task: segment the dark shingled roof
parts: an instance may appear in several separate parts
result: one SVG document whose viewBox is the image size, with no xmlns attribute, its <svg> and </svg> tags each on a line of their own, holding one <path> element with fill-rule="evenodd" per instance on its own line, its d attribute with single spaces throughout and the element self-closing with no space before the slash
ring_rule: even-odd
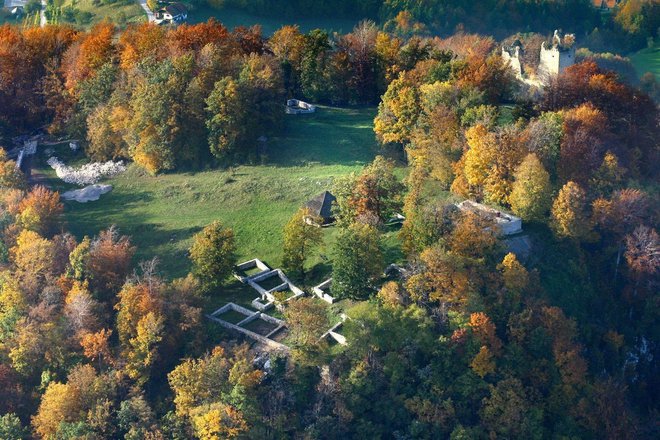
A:
<svg viewBox="0 0 660 440">
<path fill-rule="evenodd" d="M 173 3 L 175 4 L 170 4 L 165 7 L 165 10 L 173 16 L 182 15 L 187 13 L 187 9 L 186 6 L 181 3 Z"/>
<path fill-rule="evenodd" d="M 332 205 L 336 198 L 329 191 L 324 191 L 306 203 L 305 207 L 309 208 L 312 214 L 321 217 L 325 220 L 333 217 L 332 212 Z"/>
</svg>

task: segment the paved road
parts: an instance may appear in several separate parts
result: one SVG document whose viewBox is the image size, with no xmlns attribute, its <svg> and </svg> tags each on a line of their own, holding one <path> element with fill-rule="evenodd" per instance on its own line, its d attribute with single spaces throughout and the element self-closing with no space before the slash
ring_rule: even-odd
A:
<svg viewBox="0 0 660 440">
<path fill-rule="evenodd" d="M 47 4 L 46 0 L 41 0 L 41 3 L 42 7 L 40 13 L 40 26 L 43 27 L 47 24 L 46 16 L 45 15 L 45 11 Z"/>
<path fill-rule="evenodd" d="M 139 3 L 146 13 L 148 18 L 148 21 L 151 22 L 155 21 L 155 17 L 154 13 L 150 10 L 147 4 L 146 0 L 138 0 Z"/>
</svg>

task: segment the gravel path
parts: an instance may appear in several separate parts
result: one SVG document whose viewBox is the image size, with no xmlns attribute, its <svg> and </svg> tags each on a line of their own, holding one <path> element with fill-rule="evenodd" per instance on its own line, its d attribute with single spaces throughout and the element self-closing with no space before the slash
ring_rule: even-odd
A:
<svg viewBox="0 0 660 440">
<path fill-rule="evenodd" d="M 150 10 L 147 4 L 146 0 L 138 0 L 139 3 L 146 13 L 148 18 L 148 21 L 151 22 L 155 21 L 155 17 L 154 13 Z"/>
</svg>

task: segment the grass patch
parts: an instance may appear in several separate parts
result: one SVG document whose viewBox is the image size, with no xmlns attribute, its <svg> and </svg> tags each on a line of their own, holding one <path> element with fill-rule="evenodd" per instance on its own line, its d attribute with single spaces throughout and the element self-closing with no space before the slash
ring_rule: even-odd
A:
<svg viewBox="0 0 660 440">
<path fill-rule="evenodd" d="M 286 327 L 282 327 L 279 331 L 272 335 L 271 335 L 269 339 L 271 339 L 277 342 L 284 343 L 284 342 L 289 335 L 289 331 Z"/>
<path fill-rule="evenodd" d="M 276 275 L 272 275 L 274 276 L 269 277 L 257 282 L 257 284 L 261 287 L 266 290 L 270 290 L 283 284 L 283 281 Z"/>
<path fill-rule="evenodd" d="M 311 30 L 319 28 L 331 32 L 347 33 L 351 31 L 361 18 L 347 19 L 326 17 L 320 18 L 311 18 L 302 16 L 282 18 L 277 16 L 277 11 L 269 12 L 265 10 L 263 15 L 256 15 L 237 9 L 229 7 L 225 7 L 217 9 L 204 5 L 196 5 L 189 11 L 187 23 L 197 23 L 204 22 L 213 17 L 224 24 L 227 28 L 232 29 L 238 26 L 247 26 L 260 25 L 264 35 L 269 36 L 285 25 L 298 25 L 301 31 L 306 33 Z"/>
<path fill-rule="evenodd" d="M 282 228 L 293 213 L 309 199 L 323 190 L 330 189 L 335 178 L 360 169 L 375 157 L 377 149 L 372 128 L 376 108 L 352 109 L 321 107 L 317 114 L 288 117 L 282 137 L 269 140 L 271 164 L 259 166 L 241 166 L 234 169 L 176 173 L 150 176 L 134 165 L 123 174 L 107 181 L 115 188 L 98 201 L 85 204 L 65 202 L 66 228 L 80 239 L 85 235 L 92 236 L 113 224 L 117 225 L 122 233 L 130 235 L 138 250 L 136 258 L 142 260 L 158 256 L 163 274 L 167 278 L 183 276 L 189 271 L 188 251 L 192 236 L 215 219 L 234 229 L 238 247 L 238 262 L 257 257 L 272 267 L 280 267 L 282 258 Z M 337 228 L 323 228 L 324 244 L 308 263 L 313 272 L 306 280 L 310 284 L 321 281 L 330 271 L 329 252 L 337 233 Z M 258 295 L 256 291 L 235 281 L 223 290 L 222 298 L 240 304 L 247 304 Z M 43 158 L 36 172 L 46 174 L 46 181 L 56 189 L 64 190 L 71 186 L 61 184 Z M 396 254 L 398 247 L 394 230 L 384 236 L 389 252 Z M 63 158 L 68 146 L 55 147 L 54 155 Z M 78 156 L 70 155 L 70 160 L 77 160 Z"/>
<path fill-rule="evenodd" d="M 247 318 L 247 316 L 241 313 L 234 310 L 228 310 L 227 312 L 223 313 L 217 317 L 232 324 L 237 324 L 246 318 Z"/>
<path fill-rule="evenodd" d="M 260 335 L 265 336 L 274 330 L 278 327 L 278 325 L 266 321 L 258 318 L 251 321 L 242 327 Z"/>
<path fill-rule="evenodd" d="M 639 77 L 643 76 L 647 72 L 652 72 L 660 81 L 660 45 L 656 43 L 653 47 L 647 48 L 630 55 L 631 62 L 632 62 Z"/>
<path fill-rule="evenodd" d="M 122 28 L 129 24 L 142 22 L 147 20 L 145 12 L 135 0 L 55 0 L 55 5 L 59 7 L 58 10 L 49 22 L 53 24 L 70 24 L 78 28 L 87 29 L 104 20 L 108 20 Z"/>
</svg>

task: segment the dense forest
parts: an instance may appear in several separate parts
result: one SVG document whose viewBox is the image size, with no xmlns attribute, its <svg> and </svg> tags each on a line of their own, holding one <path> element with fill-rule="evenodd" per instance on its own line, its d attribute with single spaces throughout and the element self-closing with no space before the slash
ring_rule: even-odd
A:
<svg viewBox="0 0 660 440">
<path fill-rule="evenodd" d="M 460 30 L 490 34 L 502 38 L 513 32 L 544 32 L 548 29 L 559 29 L 572 30 L 581 38 L 587 38 L 591 47 L 600 51 L 628 51 L 645 47 L 649 38 L 657 38 L 660 24 L 660 5 L 652 0 L 627 0 L 621 4 L 612 15 L 602 14 L 592 0 L 492 0 L 468 2 L 461 0 L 348 0 L 341 1 L 326 0 L 223 0 L 220 4 L 233 6 L 258 14 L 279 14 L 296 17 L 314 15 L 319 16 L 330 15 L 367 17 L 382 22 L 387 30 L 403 34 L 420 33 L 448 35 Z"/>
<path fill-rule="evenodd" d="M 5 439 L 341 439 L 485 439 L 492 438 L 649 439 L 658 437 L 660 242 L 658 235 L 658 107 L 650 97 L 590 60 L 569 67 L 536 94 L 519 84 L 500 56 L 500 43 L 492 37 L 462 31 L 443 38 L 405 34 L 405 11 L 426 27 L 451 31 L 459 22 L 473 28 L 459 2 L 346 1 L 345 13 L 389 14 L 399 29 L 362 22 L 350 34 L 304 33 L 290 25 L 265 38 L 258 27 L 229 30 L 216 21 L 167 29 L 144 23 L 120 32 L 107 22 L 85 33 L 61 25 L 30 29 L 0 26 L 0 144 L 8 145 L 12 136 L 34 130 L 84 140 L 85 155 L 94 160 L 127 159 L 153 174 L 269 161 L 258 139 L 281 131 L 285 98 L 299 97 L 319 104 L 379 105 L 373 128 L 382 153 L 360 172 L 334 180 L 337 240 L 332 249 L 333 295 L 348 304 L 343 332 L 350 344 L 339 348 L 318 337 L 332 325 L 326 306 L 313 298 L 302 298 L 280 308 L 290 330 L 290 354 L 264 353 L 203 317 L 222 299 L 222 289 L 236 264 L 234 232 L 216 221 L 196 235 L 190 251 L 190 275 L 175 280 L 160 272 L 157 259 L 137 262 L 131 238 L 112 227 L 90 238 L 68 234 L 59 193 L 29 182 L 0 149 L 0 436 Z M 484 2 L 484 27 L 496 22 L 516 28 L 538 13 L 571 16 L 570 26 L 595 20 L 583 1 L 515 2 L 518 14 L 506 9 L 511 2 Z M 302 210 L 284 227 L 284 268 L 305 286 L 305 258 L 320 241 L 319 230 L 302 220 L 310 213 Z M 524 219 L 532 251 L 518 252 L 501 238 L 493 221 L 454 205 L 465 197 L 505 209 Z M 381 236 L 385 223 L 397 212 L 405 217 L 399 235 L 407 262 L 399 277 L 385 280 Z M 309 3 L 271 1 L 269 7 Z M 502 104 L 512 108 L 507 119 Z"/>
</svg>

